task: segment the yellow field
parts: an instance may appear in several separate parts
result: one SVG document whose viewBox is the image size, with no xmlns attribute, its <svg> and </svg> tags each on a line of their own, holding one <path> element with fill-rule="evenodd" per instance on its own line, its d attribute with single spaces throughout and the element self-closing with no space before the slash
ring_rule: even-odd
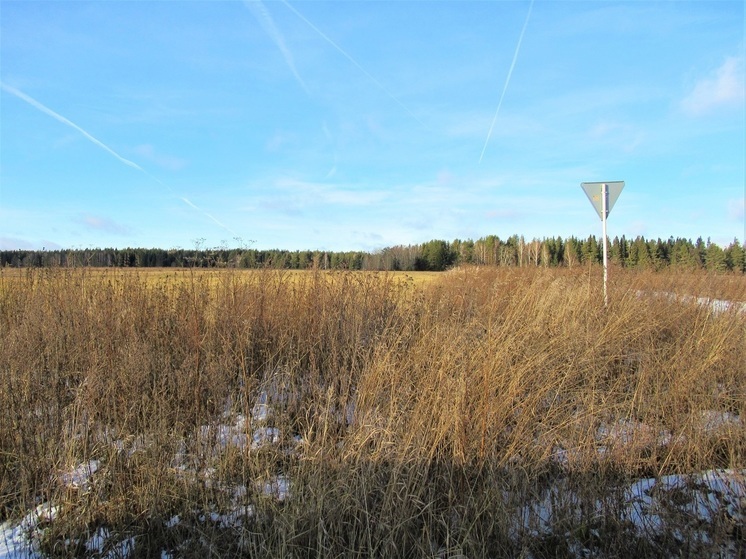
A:
<svg viewBox="0 0 746 559">
<path fill-rule="evenodd" d="M 195 277 L 215 280 L 227 276 L 234 276 L 240 278 L 251 278 L 259 275 L 280 277 L 292 280 L 315 274 L 319 274 L 332 279 L 343 275 L 378 276 L 383 276 L 396 281 L 409 282 L 419 285 L 428 283 L 435 279 L 443 276 L 442 272 L 406 272 L 394 271 L 390 272 L 358 271 L 288 270 L 276 270 L 196 268 L 88 268 L 66 269 L 46 269 L 43 273 L 69 273 L 73 270 L 94 277 L 102 277 L 115 278 L 120 275 L 125 276 L 136 276 L 151 282 L 161 282 L 167 280 L 188 280 Z M 38 275 L 41 270 L 25 268 L 0 268 L 0 280 L 16 280 Z"/>
</svg>

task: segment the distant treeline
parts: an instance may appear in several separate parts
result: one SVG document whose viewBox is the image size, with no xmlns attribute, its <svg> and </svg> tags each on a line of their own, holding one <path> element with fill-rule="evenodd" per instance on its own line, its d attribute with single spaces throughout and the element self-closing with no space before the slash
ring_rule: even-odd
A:
<svg viewBox="0 0 746 559">
<path fill-rule="evenodd" d="M 594 236 L 583 239 L 560 237 L 528 240 L 516 235 L 504 239 L 491 235 L 475 241 L 457 239 L 453 241 L 433 240 L 419 245 L 395 246 L 372 252 L 354 251 L 350 252 L 265 250 L 247 248 L 147 249 L 143 248 L 50 250 L 0 250 L 0 266 L 5 267 L 220 267 L 243 268 L 383 270 L 392 271 L 441 271 L 454 266 L 465 264 L 500 266 L 573 266 L 602 262 L 602 240 Z M 736 239 L 725 248 L 709 241 L 676 238 L 648 240 L 638 235 L 633 241 L 623 236 L 614 238 L 609 244 L 609 258 L 612 263 L 623 267 L 656 270 L 672 267 L 683 269 L 702 269 L 718 272 L 746 272 L 746 246 Z"/>
</svg>

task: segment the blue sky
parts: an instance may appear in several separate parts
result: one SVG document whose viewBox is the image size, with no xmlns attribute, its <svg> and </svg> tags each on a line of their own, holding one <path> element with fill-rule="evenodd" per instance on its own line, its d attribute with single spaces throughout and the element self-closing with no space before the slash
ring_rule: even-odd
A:
<svg viewBox="0 0 746 559">
<path fill-rule="evenodd" d="M 575 1 L 545 0 L 487 1 L 229 1 L 0 1 L 0 242 L 1 248 L 176 247 L 248 245 L 256 248 L 374 250 L 390 245 L 520 234 L 528 237 L 601 235 L 601 223 L 579 184 L 584 181 L 624 180 L 626 185 L 609 218 L 608 235 L 707 238 L 722 244 L 744 239 L 745 139 L 744 67 L 746 20 L 743 1 Z"/>
</svg>

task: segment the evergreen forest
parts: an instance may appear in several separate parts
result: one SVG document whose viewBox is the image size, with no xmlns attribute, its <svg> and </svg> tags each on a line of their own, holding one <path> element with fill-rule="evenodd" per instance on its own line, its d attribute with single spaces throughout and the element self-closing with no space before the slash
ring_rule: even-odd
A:
<svg viewBox="0 0 746 559">
<path fill-rule="evenodd" d="M 0 250 L 0 267 L 133 267 L 266 268 L 299 270 L 313 268 L 382 271 L 442 271 L 458 265 L 571 267 L 603 262 L 602 243 L 600 237 L 590 236 L 586 239 L 555 237 L 527 240 L 522 236 L 514 235 L 506 239 L 490 235 L 476 240 L 432 240 L 418 245 L 397 245 L 372 252 L 358 251 L 339 252 L 319 250 L 254 249 L 249 247 L 231 248 L 224 244 L 213 248 L 205 248 L 203 240 L 195 241 L 195 249 L 127 248 L 88 248 L 49 250 Z M 609 241 L 608 252 L 610 264 L 626 268 L 656 270 L 670 268 L 742 273 L 746 273 L 746 245 L 735 239 L 726 247 L 698 238 L 695 242 L 685 238 L 647 239 L 641 236 L 631 239 L 621 236 Z"/>
</svg>

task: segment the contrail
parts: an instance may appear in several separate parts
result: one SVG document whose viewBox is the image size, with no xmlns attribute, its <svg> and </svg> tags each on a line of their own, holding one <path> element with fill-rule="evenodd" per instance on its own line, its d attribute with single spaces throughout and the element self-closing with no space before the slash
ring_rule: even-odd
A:
<svg viewBox="0 0 746 559">
<path fill-rule="evenodd" d="M 373 76 L 366 70 L 351 56 L 311 22 L 306 18 L 297 10 L 285 0 L 281 0 L 287 7 L 341 54 L 346 58 L 364 74 L 384 92 L 413 118 L 425 128 L 427 127 L 407 106 L 394 95 Z"/>
<path fill-rule="evenodd" d="M 514 54 L 499 101 L 497 108 L 495 113 L 486 139 L 478 162 L 481 163 L 483 157 L 492 133 L 504 97 L 514 68 L 523 38 L 525 32 L 529 21 L 533 6 L 535 0 L 531 0 L 528 12 L 522 29 L 517 44 Z"/>
<path fill-rule="evenodd" d="M 219 225 L 228 232 L 238 236 L 236 232 L 229 227 L 210 213 L 207 212 L 200 207 L 185 196 L 179 196 L 182 202 L 193 208 L 204 215 L 208 217 L 213 221 Z"/>
<path fill-rule="evenodd" d="M 255 16 L 282 54 L 286 63 L 294 76 L 305 92 L 310 95 L 309 89 L 295 67 L 294 59 L 291 52 L 286 45 L 283 36 L 280 32 L 270 14 L 261 0 L 245 0 L 244 4 L 253 11 Z"/>
<path fill-rule="evenodd" d="M 119 155 L 113 150 L 84 130 L 69 120 L 48 108 L 19 90 L 13 87 L 0 82 L 0 87 L 4 90 L 26 102 L 42 112 L 52 117 L 60 122 L 69 126 L 78 131 L 89 140 L 96 145 L 108 152 L 123 163 L 142 172 L 146 171 L 135 163 Z"/>
<path fill-rule="evenodd" d="M 233 234 L 234 236 L 238 236 L 238 234 L 236 233 L 231 229 L 216 218 L 211 214 L 203 211 L 204 215 L 205 215 L 222 228 Z"/>
<path fill-rule="evenodd" d="M 194 209 L 202 213 L 218 225 L 228 231 L 237 236 L 237 234 L 211 214 L 207 212 L 195 204 L 187 198 L 182 196 L 178 196 L 182 201 Z M 167 188 L 169 187 L 164 184 Z"/>
<path fill-rule="evenodd" d="M 121 156 L 109 147 L 76 124 L 19 90 L 0 81 L 0 88 L 4 90 L 29 104 L 40 111 L 50 116 L 56 120 L 74 129 L 80 133 L 91 142 L 104 150 L 126 165 L 141 172 L 167 189 L 174 195 L 179 197 L 185 203 L 209 218 L 227 231 L 235 235 L 235 232 L 220 222 L 206 211 L 194 204 L 186 198 L 177 195 L 172 188 L 149 173 L 139 165 Z"/>
<path fill-rule="evenodd" d="M 181 197 L 178 197 L 185 203 L 195 209 L 199 209 L 195 204 L 191 202 L 188 198 L 179 196 Z"/>
</svg>

